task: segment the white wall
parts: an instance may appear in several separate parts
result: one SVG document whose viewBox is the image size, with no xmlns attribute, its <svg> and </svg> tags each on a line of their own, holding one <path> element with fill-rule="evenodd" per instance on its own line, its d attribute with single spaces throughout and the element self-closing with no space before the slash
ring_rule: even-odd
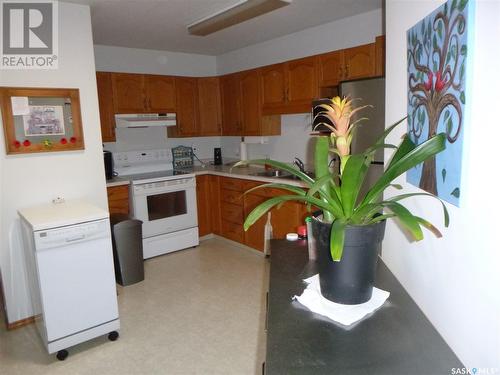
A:
<svg viewBox="0 0 500 375">
<path fill-rule="evenodd" d="M 217 68 L 218 74 L 225 74 L 303 57 L 374 42 L 376 36 L 384 34 L 382 9 L 369 12 L 307 29 L 291 34 L 217 56 Z M 309 134 L 310 124 L 310 116 L 302 114 L 282 116 L 282 137 L 272 137 L 268 145 L 248 145 L 248 152 L 249 158 L 267 157 L 287 162 L 291 162 L 295 156 L 311 163 L 313 157 Z M 223 154 L 233 157 L 238 155 L 239 137 L 222 138 Z"/>
<path fill-rule="evenodd" d="M 61 196 L 67 199 L 82 198 L 107 210 L 107 203 L 101 141 L 92 37 L 89 7 L 85 6 L 59 2 L 59 69 L 51 71 L 33 70 L 12 70 L 0 72 L 0 86 L 37 87 L 66 87 L 79 89 L 85 146 L 85 151 L 64 152 L 11 156 L 6 156 L 4 142 L 0 142 L 1 188 L 0 198 L 1 210 L 0 260 L 9 322 L 17 321 L 32 315 L 31 308 L 27 295 L 24 273 L 23 251 L 19 233 L 19 223 L 17 209 L 31 205 L 50 202 L 54 197 Z"/>
<path fill-rule="evenodd" d="M 463 162 L 462 202 L 460 209 L 448 204 L 451 220 L 450 228 L 443 230 L 443 239 L 436 239 L 428 232 L 424 240 L 418 243 L 410 243 L 394 223 L 388 225 L 383 246 L 383 259 L 467 368 L 495 367 L 500 372 L 500 254 L 498 242 L 498 217 L 499 212 L 497 174 L 498 168 L 494 163 L 498 158 L 498 141 L 500 134 L 497 118 L 499 80 L 498 75 L 500 20 L 500 1 L 476 1 L 476 23 L 470 30 L 476 32 L 474 45 L 469 47 L 468 54 L 474 56 L 471 78 L 472 94 L 468 96 L 472 117 L 465 129 L 465 148 Z M 443 1 L 402 1 L 386 0 L 386 124 L 392 123 L 406 113 L 407 80 L 406 75 L 406 31 L 441 4 Z M 442 227 L 441 206 L 429 198 L 407 200 L 407 206 L 417 214 Z M 390 143 L 397 142 L 405 129 L 401 128 L 389 138 Z M 409 191 L 419 191 L 401 178 L 399 182 Z"/>
<path fill-rule="evenodd" d="M 379 9 L 307 29 L 281 37 L 253 45 L 217 56 L 217 68 L 218 74 L 225 74 L 303 57 L 374 42 L 376 37 L 383 34 L 382 10 Z"/>
<path fill-rule="evenodd" d="M 101 71 L 126 72 L 129 73 L 144 73 L 166 75 L 191 76 L 212 76 L 216 75 L 216 60 L 215 56 L 164 51 L 151 50 L 99 45 L 95 45 L 94 49 L 96 66 L 96 70 Z"/>
</svg>

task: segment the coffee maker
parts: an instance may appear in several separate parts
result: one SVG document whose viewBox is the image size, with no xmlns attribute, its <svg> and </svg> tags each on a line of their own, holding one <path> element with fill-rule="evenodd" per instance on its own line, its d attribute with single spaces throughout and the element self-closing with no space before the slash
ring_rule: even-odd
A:
<svg viewBox="0 0 500 375">
<path fill-rule="evenodd" d="M 105 172 L 106 180 L 109 180 L 113 178 L 113 162 L 112 153 L 108 151 L 103 151 L 104 164 L 105 168 Z"/>
<path fill-rule="evenodd" d="M 222 165 L 222 159 L 221 148 L 214 148 L 214 165 Z"/>
</svg>

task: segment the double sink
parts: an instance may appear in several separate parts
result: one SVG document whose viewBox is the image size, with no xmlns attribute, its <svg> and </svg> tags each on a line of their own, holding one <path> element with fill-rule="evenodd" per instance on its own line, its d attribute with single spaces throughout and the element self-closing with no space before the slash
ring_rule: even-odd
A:
<svg viewBox="0 0 500 375">
<path fill-rule="evenodd" d="M 252 173 L 250 175 L 257 176 L 274 178 L 287 179 L 294 180 L 298 180 L 300 179 L 296 176 L 291 174 L 285 171 L 279 170 L 268 170 L 264 171 Z M 314 178 L 314 174 L 315 173 L 306 171 L 305 173 L 312 178 Z"/>
</svg>

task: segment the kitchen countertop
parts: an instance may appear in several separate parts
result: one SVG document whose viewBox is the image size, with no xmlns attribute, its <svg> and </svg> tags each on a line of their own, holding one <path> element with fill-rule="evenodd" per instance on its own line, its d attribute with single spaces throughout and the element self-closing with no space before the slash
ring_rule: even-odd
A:
<svg viewBox="0 0 500 375">
<path fill-rule="evenodd" d="M 311 312 L 296 301 L 292 301 L 293 295 L 300 295 L 305 287 L 302 280 L 317 273 L 316 262 L 308 260 L 307 241 L 271 240 L 271 263 L 267 323 L 267 353 L 264 372 L 268 375 L 283 374 L 336 374 L 349 375 L 450 374 L 452 368 L 463 368 L 462 364 L 401 285 L 381 260 L 377 263 L 376 286 L 391 293 L 389 298 L 382 307 L 369 316 L 347 328 L 315 313 Z"/>
<path fill-rule="evenodd" d="M 264 170 L 263 168 L 251 166 L 249 167 L 237 167 L 233 168 L 228 165 L 207 165 L 205 166 L 196 166 L 191 169 L 186 169 L 185 171 L 199 175 L 204 175 L 208 174 L 221 176 L 251 180 L 269 183 L 273 182 L 276 183 L 286 183 L 292 185 L 304 187 L 306 185 L 298 180 L 294 180 L 282 178 L 276 178 L 251 175 Z M 107 180 L 106 187 L 125 185 L 129 184 L 131 180 L 130 176 L 122 176 L 124 177 L 117 176 L 110 180 Z"/>
</svg>

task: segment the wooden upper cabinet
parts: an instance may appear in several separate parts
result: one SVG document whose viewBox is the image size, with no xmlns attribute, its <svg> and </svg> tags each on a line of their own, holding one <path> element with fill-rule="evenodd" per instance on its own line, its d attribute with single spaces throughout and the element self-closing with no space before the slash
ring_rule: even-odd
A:
<svg viewBox="0 0 500 375">
<path fill-rule="evenodd" d="M 385 74 L 385 36 L 378 36 L 377 38 L 376 36 L 375 47 L 375 75 L 378 76 L 384 76 Z"/>
<path fill-rule="evenodd" d="M 222 116 L 222 135 L 233 136 L 237 136 L 242 135 L 241 110 L 240 76 L 239 74 L 229 74 L 220 78 L 221 92 Z"/>
<path fill-rule="evenodd" d="M 116 141 L 115 132 L 115 126 L 113 102 L 112 82 L 111 77 L 111 73 L 107 72 L 97 72 L 96 74 L 98 95 L 100 119 L 101 126 L 102 140 L 104 142 L 112 142 Z"/>
<path fill-rule="evenodd" d="M 240 84 L 241 92 L 241 109 L 243 128 L 243 135 L 261 135 L 261 129 L 260 125 L 261 115 L 261 101 L 260 78 L 259 70 L 253 70 L 242 73 Z"/>
<path fill-rule="evenodd" d="M 267 66 L 260 69 L 262 85 L 262 105 L 264 110 L 286 105 L 286 84 L 285 80 L 286 70 L 285 64 L 277 64 L 275 65 Z"/>
<path fill-rule="evenodd" d="M 291 108 L 292 112 L 310 111 L 311 101 L 318 96 L 317 61 L 316 56 L 314 56 L 288 62 L 286 71 L 287 91 L 286 93 L 287 103 Z"/>
<path fill-rule="evenodd" d="M 343 55 L 342 51 L 335 51 L 320 55 L 318 59 L 319 63 L 319 87 L 337 86 L 342 78 L 344 72 L 343 69 Z"/>
<path fill-rule="evenodd" d="M 344 58 L 344 74 L 343 78 L 346 80 L 374 77 L 375 75 L 375 44 L 372 43 L 343 50 Z"/>
<path fill-rule="evenodd" d="M 264 67 L 259 69 L 261 74 L 262 88 L 262 108 L 265 115 L 272 114 L 295 113 L 308 112 L 310 109 L 311 101 L 318 96 L 317 65 L 316 56 L 310 57 Z"/>
<path fill-rule="evenodd" d="M 113 100 L 115 112 L 119 114 L 126 113 L 144 113 L 146 110 L 146 101 L 144 89 L 144 75 L 140 74 L 116 73 L 112 73 Z"/>
<path fill-rule="evenodd" d="M 186 77 L 175 77 L 176 95 L 177 127 L 175 127 L 176 131 L 179 136 L 193 136 L 197 135 L 197 126 L 198 120 L 197 118 L 198 108 L 197 82 L 196 78 Z M 169 130 L 175 128 L 167 128 Z"/>
<path fill-rule="evenodd" d="M 222 126 L 221 121 L 221 105 L 219 79 L 216 77 L 198 78 L 198 97 L 199 119 L 199 135 L 204 136 L 214 136 L 221 135 L 221 130 Z"/>
<path fill-rule="evenodd" d="M 175 83 L 175 78 L 170 76 L 150 75 L 146 75 L 145 78 L 146 105 L 146 109 L 152 113 L 156 113 L 175 112 L 176 106 Z"/>
</svg>

